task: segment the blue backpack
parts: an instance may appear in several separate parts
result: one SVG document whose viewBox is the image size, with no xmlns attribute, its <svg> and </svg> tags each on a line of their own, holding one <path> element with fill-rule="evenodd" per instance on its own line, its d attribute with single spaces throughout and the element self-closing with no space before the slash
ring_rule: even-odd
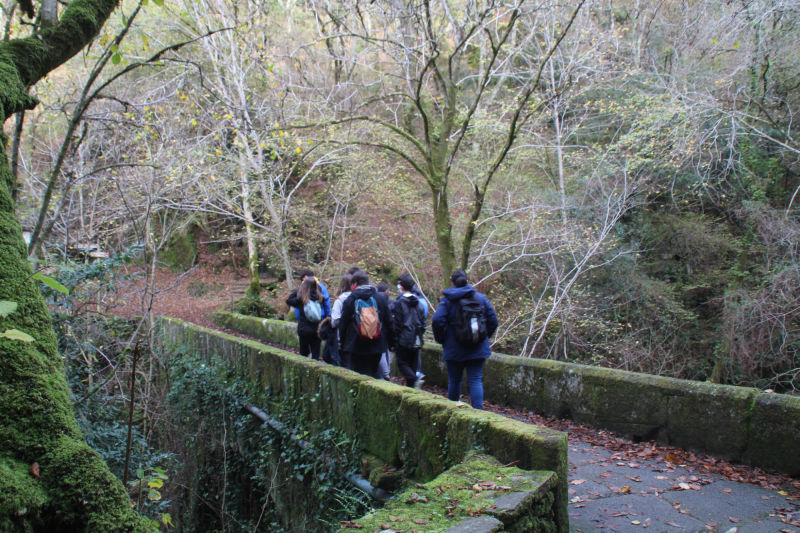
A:
<svg viewBox="0 0 800 533">
<path fill-rule="evenodd" d="M 319 302 L 315 300 L 309 300 L 309 302 L 305 304 L 303 308 L 303 312 L 305 316 L 308 321 L 313 323 L 320 322 L 322 315 L 322 310 L 321 306 Z"/>
</svg>

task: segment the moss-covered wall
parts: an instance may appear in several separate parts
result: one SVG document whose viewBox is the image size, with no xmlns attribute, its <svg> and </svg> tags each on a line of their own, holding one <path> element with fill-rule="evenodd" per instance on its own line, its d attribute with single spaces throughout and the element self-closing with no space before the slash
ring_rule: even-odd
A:
<svg viewBox="0 0 800 533">
<path fill-rule="evenodd" d="M 544 415 L 566 418 L 591 426 L 610 430 L 637 441 L 653 440 L 792 475 L 800 475 L 800 397 L 764 393 L 756 389 L 692 381 L 576 364 L 495 354 L 488 360 L 484 370 L 485 398 L 490 401 L 529 409 Z M 445 386 L 447 381 L 440 346 L 432 345 L 423 349 L 423 369 L 429 382 Z"/>
<path fill-rule="evenodd" d="M 557 475 L 554 510 L 559 531 L 568 531 L 566 437 L 563 433 L 522 423 L 491 413 L 474 410 L 424 392 L 373 379 L 253 341 L 246 340 L 175 319 L 161 317 L 158 322 L 161 340 L 168 346 L 185 346 L 205 355 L 220 357 L 241 377 L 246 377 L 250 396 L 257 398 L 268 388 L 273 394 L 301 403 L 305 420 L 317 420 L 320 429 L 336 427 L 357 440 L 366 452 L 394 465 L 402 465 L 408 474 L 421 481 L 431 480 L 450 466 L 460 463 L 471 450 L 479 446 L 505 464 L 518 460 L 520 468 L 552 471 Z"/>
<path fill-rule="evenodd" d="M 613 431 L 634 440 L 654 440 L 797 476 L 800 470 L 800 397 L 763 393 L 756 389 L 684 380 L 562 362 L 494 354 L 487 362 L 484 371 L 485 398 L 489 401 L 529 409 L 545 415 L 572 419 L 584 424 Z M 293 325 L 286 322 L 261 320 L 227 313 L 222 323 L 228 327 L 271 342 L 297 344 Z M 446 387 L 447 376 L 439 344 L 427 344 L 423 350 L 423 369 L 428 383 Z"/>
<path fill-rule="evenodd" d="M 480 454 L 471 454 L 461 463 L 452 467 L 430 482 L 416 485 L 393 498 L 386 506 L 360 519 L 342 524 L 341 533 L 361 530 L 370 532 L 385 530 L 384 524 L 389 524 L 394 531 L 423 531 L 430 533 L 456 531 L 493 532 L 545 533 L 558 531 L 553 514 L 557 476 L 549 471 L 530 471 L 503 465 L 493 457 Z"/>
</svg>

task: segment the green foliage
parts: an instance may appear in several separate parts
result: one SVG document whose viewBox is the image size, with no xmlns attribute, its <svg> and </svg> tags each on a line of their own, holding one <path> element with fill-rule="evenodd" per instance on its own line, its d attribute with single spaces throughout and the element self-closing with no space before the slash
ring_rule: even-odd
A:
<svg viewBox="0 0 800 533">
<path fill-rule="evenodd" d="M 222 361 L 207 363 L 193 355 L 180 353 L 171 357 L 169 403 L 173 408 L 173 431 L 179 431 L 187 443 L 184 464 L 191 474 L 192 497 L 183 501 L 177 513 L 184 528 L 192 529 L 203 523 L 204 527 L 225 527 L 231 531 L 279 531 L 300 530 L 330 531 L 338 529 L 338 520 L 363 515 L 367 509 L 367 497 L 348 484 L 340 473 L 357 467 L 357 444 L 338 431 L 331 429 L 310 433 L 302 429 L 303 421 L 297 415 L 297 405 L 271 404 L 275 412 L 269 415 L 283 421 L 287 429 L 280 431 L 260 421 L 245 411 L 235 398 L 241 393 L 239 384 L 229 379 Z M 204 506 L 203 502 L 214 502 L 214 510 Z"/>
<path fill-rule="evenodd" d="M 160 260 L 169 268 L 176 271 L 183 271 L 187 270 L 194 265 L 197 255 L 197 242 L 191 230 L 187 229 L 170 238 L 167 244 L 159 256 Z"/>
<path fill-rule="evenodd" d="M 272 304 L 267 301 L 260 298 L 245 297 L 233 303 L 232 307 L 232 311 L 241 314 L 263 318 L 282 318 L 282 316 L 275 308 Z"/>
</svg>

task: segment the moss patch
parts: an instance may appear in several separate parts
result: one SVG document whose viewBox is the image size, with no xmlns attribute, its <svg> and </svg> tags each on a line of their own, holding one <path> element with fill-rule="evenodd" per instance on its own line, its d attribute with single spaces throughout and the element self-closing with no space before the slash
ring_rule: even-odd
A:
<svg viewBox="0 0 800 533">
<path fill-rule="evenodd" d="M 178 271 L 186 271 L 194 265 L 198 252 L 197 247 L 197 243 L 190 229 L 185 229 L 170 239 L 159 257 L 171 270 Z"/>
<path fill-rule="evenodd" d="M 491 456 L 471 453 L 464 462 L 451 468 L 426 484 L 418 484 L 396 496 L 382 509 L 349 524 L 355 527 L 344 527 L 339 531 L 379 531 L 388 528 L 396 530 L 436 532 L 444 531 L 471 517 L 486 515 L 495 516 L 503 522 L 505 531 L 556 531 L 552 505 L 557 476 L 552 472 L 542 471 L 528 471 L 513 467 L 506 467 Z"/>
</svg>

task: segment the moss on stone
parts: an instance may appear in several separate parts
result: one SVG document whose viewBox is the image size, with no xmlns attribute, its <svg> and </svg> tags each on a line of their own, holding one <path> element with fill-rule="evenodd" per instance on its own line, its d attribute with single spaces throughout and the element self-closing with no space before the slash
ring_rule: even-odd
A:
<svg viewBox="0 0 800 533">
<path fill-rule="evenodd" d="M 366 377 L 347 370 L 316 362 L 278 349 L 162 316 L 157 322 L 161 337 L 168 346 L 187 346 L 210 358 L 216 355 L 246 375 L 250 394 L 257 395 L 259 390 L 270 389 L 273 400 L 293 402 L 312 425 L 337 428 L 359 441 L 365 451 L 396 467 L 402 466 L 408 475 L 421 480 L 432 479 L 451 465 L 458 463 L 477 445 L 509 462 L 520 460 L 523 467 L 554 471 L 553 507 L 550 511 L 560 532 L 568 528 L 566 500 L 566 436 L 562 433 L 508 419 L 499 415 L 462 406 L 425 392 Z M 264 359 L 257 363 L 253 358 Z"/>
<path fill-rule="evenodd" d="M 189 228 L 181 231 L 170 239 L 159 256 L 169 269 L 176 271 L 186 271 L 194 265 L 198 253 L 197 243 Z"/>
<path fill-rule="evenodd" d="M 354 522 L 359 528 L 344 527 L 339 531 L 380 531 L 386 525 L 395 530 L 438 532 L 445 531 L 469 517 L 485 514 L 492 514 L 504 522 L 505 531 L 558 531 L 552 512 L 553 493 L 556 477 L 552 472 L 523 470 L 515 467 L 506 467 L 489 455 L 471 454 L 461 463 L 452 467 L 424 485 L 417 485 L 396 496 L 381 509 Z M 512 510 L 496 504 L 500 499 L 510 494 L 526 494 Z"/>
</svg>

